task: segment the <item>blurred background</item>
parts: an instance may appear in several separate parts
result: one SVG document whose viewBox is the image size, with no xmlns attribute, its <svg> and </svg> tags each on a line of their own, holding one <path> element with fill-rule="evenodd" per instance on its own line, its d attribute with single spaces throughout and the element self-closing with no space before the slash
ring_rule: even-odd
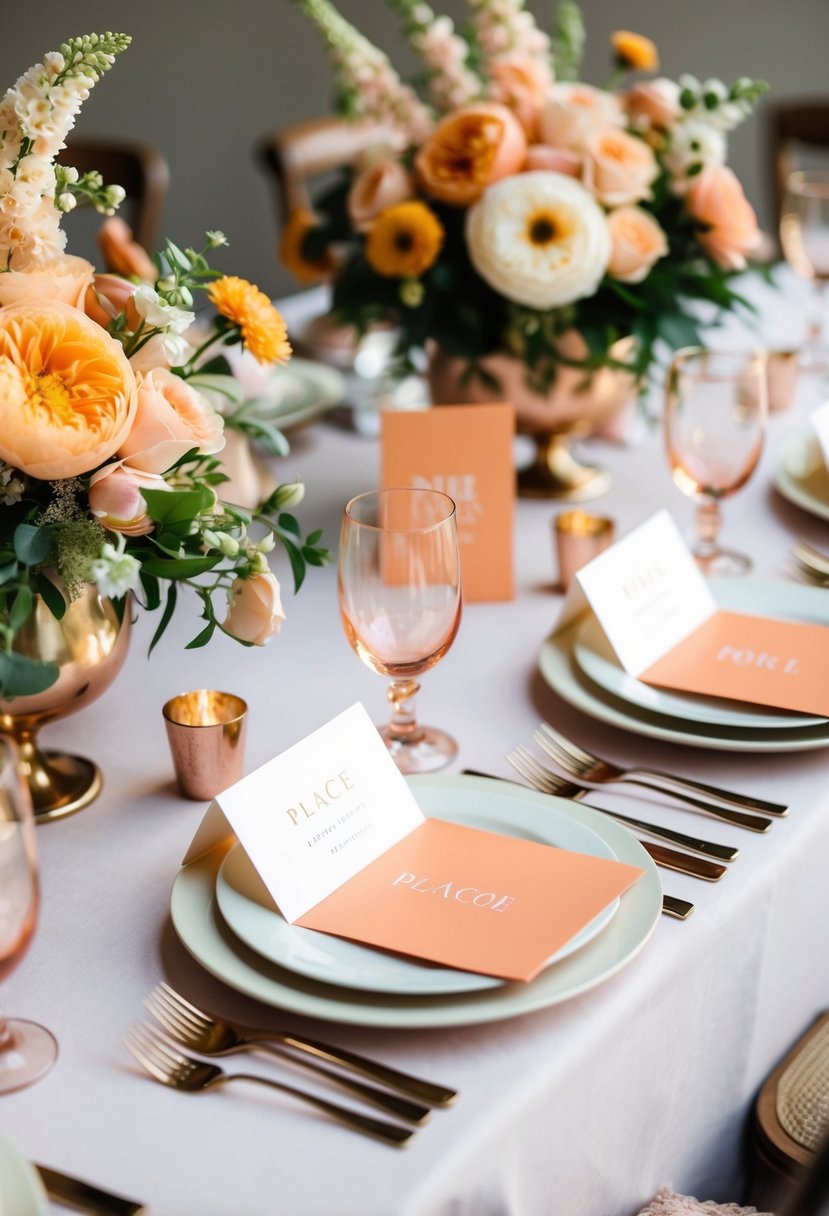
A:
<svg viewBox="0 0 829 1216">
<path fill-rule="evenodd" d="M 140 138 L 156 145 L 169 162 L 171 178 L 162 231 L 181 244 L 197 244 L 206 228 L 221 228 L 232 247 L 214 258 L 217 268 L 250 278 L 274 296 L 296 289 L 296 283 L 278 266 L 276 213 L 268 180 L 255 161 L 255 146 L 270 130 L 330 111 L 332 80 L 323 46 L 307 20 L 286 0 L 201 0 L 197 5 L 155 0 L 132 6 L 114 5 L 108 0 L 39 0 L 38 5 L 17 5 L 0 44 L 0 87 L 9 87 L 24 70 L 71 35 L 116 28 L 133 36 L 133 44 L 86 101 L 75 130 L 78 135 Z M 609 71 L 609 33 L 622 27 L 647 34 L 659 45 L 663 73 L 674 78 L 684 71 L 731 81 L 741 74 L 768 80 L 773 98 L 814 95 L 829 90 L 829 0 L 595 0 L 582 4 L 588 35 L 584 79 L 601 85 Z M 771 225 L 771 183 L 766 154 L 763 107 L 732 136 L 730 160 L 766 228 Z M 414 67 L 399 35 L 397 20 L 382 0 L 340 0 L 339 10 L 385 50 L 403 73 Z M 65 221 L 71 252 L 88 254 L 88 221 L 76 214 Z M 554 0 L 528 0 L 540 24 L 546 25 L 554 10 Z M 462 24 L 466 11 L 465 0 L 432 4 Z"/>
</svg>

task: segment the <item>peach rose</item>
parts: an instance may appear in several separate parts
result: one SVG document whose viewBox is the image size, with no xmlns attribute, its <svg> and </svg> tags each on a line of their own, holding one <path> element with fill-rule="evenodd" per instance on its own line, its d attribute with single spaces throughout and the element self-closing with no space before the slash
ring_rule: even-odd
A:
<svg viewBox="0 0 829 1216">
<path fill-rule="evenodd" d="M 623 103 L 633 125 L 637 127 L 654 127 L 660 130 L 665 130 L 671 127 L 679 117 L 681 110 L 679 103 L 680 88 L 677 83 L 667 78 L 657 78 L 634 86 L 623 96 Z"/>
<path fill-rule="evenodd" d="M 586 147 L 583 180 L 597 199 L 606 206 L 615 207 L 631 203 L 650 197 L 651 186 L 659 172 L 658 164 L 651 148 L 642 140 L 616 127 L 610 126 L 602 129 L 590 139 Z"/>
<path fill-rule="evenodd" d="M 746 198 L 739 180 L 729 167 L 714 164 L 709 166 L 692 179 L 686 198 L 690 215 L 706 227 L 698 233 L 698 240 L 713 261 L 723 269 L 740 270 L 746 267 L 746 255 L 756 249 L 761 238 L 754 210 Z"/>
<path fill-rule="evenodd" d="M 530 140 L 536 137 L 539 117 L 552 81 L 552 74 L 548 65 L 543 59 L 517 53 L 512 53 L 499 56 L 489 62 L 490 94 L 493 99 L 509 107 L 515 114 Z"/>
<path fill-rule="evenodd" d="M 70 255 L 62 255 L 49 262 L 41 265 L 36 270 L 18 271 L 7 271 L 0 274 L 0 307 L 44 301 L 58 301 L 82 310 L 87 290 L 93 278 L 94 266 L 83 258 Z"/>
<path fill-rule="evenodd" d="M 122 277 L 111 274 L 96 274 L 87 289 L 84 301 L 85 314 L 102 327 L 106 328 L 114 318 L 127 310 L 137 285 Z M 129 317 L 130 324 L 134 327 L 140 318 L 136 314 Z"/>
<path fill-rule="evenodd" d="M 123 219 L 117 215 L 104 219 L 97 233 L 97 242 L 106 266 L 108 270 L 126 277 L 133 277 L 146 282 L 155 282 L 158 276 L 158 271 L 145 249 L 133 239 L 132 231 Z"/>
<path fill-rule="evenodd" d="M 622 112 L 618 98 L 613 94 L 582 83 L 565 84 L 555 84 L 548 92 L 546 102 L 539 118 L 539 136 L 542 143 L 581 152 L 596 133 L 610 124 L 622 124 Z"/>
<path fill-rule="evenodd" d="M 439 123 L 420 149 L 415 159 L 415 170 L 422 186 L 433 197 L 454 206 L 469 206 L 494 182 L 518 172 L 526 157 L 527 141 L 521 124 L 508 108 L 497 103 L 480 102 L 465 107 L 448 115 Z"/>
<path fill-rule="evenodd" d="M 664 231 L 654 218 L 641 208 L 632 205 L 618 208 L 609 214 L 608 223 L 611 239 L 611 253 L 607 271 L 610 276 L 622 282 L 639 283 L 645 278 L 656 261 L 668 253 L 668 242 Z"/>
<path fill-rule="evenodd" d="M 224 630 L 239 640 L 261 646 L 278 633 L 285 618 L 280 595 L 280 585 L 274 574 L 269 571 L 244 579 L 236 577 L 228 592 L 228 610 L 223 626 Z"/>
<path fill-rule="evenodd" d="M 141 493 L 141 489 L 166 490 L 170 488 L 159 475 L 128 468 L 119 462 L 108 464 L 96 472 L 91 479 L 88 497 L 90 509 L 106 529 L 130 536 L 144 535 L 152 530 L 154 525 L 147 512 L 147 503 Z"/>
<path fill-rule="evenodd" d="M 528 148 L 526 160 L 523 168 L 525 172 L 541 171 L 556 172 L 579 179 L 582 171 L 582 157 L 576 153 L 562 148 L 555 148 L 545 144 L 535 144 Z"/>
<path fill-rule="evenodd" d="M 380 213 L 389 207 L 410 200 L 415 194 L 414 183 L 410 175 L 398 161 L 385 158 L 366 167 L 357 176 L 348 194 L 347 205 L 349 217 L 354 228 L 360 232 L 366 232 Z"/>
<path fill-rule="evenodd" d="M 3 374 L 3 388 L 0 392 L 0 459 L 39 480 L 63 480 L 90 472 L 112 456 L 129 431 L 136 410 L 136 379 L 120 344 L 81 311 L 64 303 L 49 301 L 0 308 L 0 369 Z"/>
<path fill-rule="evenodd" d="M 118 449 L 118 454 L 128 466 L 150 473 L 163 473 L 190 450 L 197 448 L 203 454 L 214 454 L 224 447 L 223 420 L 204 397 L 179 377 L 162 368 L 156 368 L 147 373 L 139 387 L 137 408 L 132 428 Z"/>
</svg>

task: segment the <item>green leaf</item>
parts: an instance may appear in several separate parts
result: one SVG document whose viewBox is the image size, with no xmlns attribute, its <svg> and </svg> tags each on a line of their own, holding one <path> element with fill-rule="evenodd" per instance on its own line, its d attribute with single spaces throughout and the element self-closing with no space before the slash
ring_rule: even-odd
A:
<svg viewBox="0 0 829 1216">
<path fill-rule="evenodd" d="M 299 549 L 289 540 L 283 537 L 282 540 L 283 545 L 288 555 L 292 570 L 295 592 L 299 591 L 304 580 L 306 568 L 305 561 Z"/>
<path fill-rule="evenodd" d="M 185 580 L 199 575 L 208 571 L 216 566 L 221 560 L 221 554 L 186 557 L 180 558 L 144 557 L 141 562 L 143 571 L 160 579 L 167 580 Z"/>
<path fill-rule="evenodd" d="M 16 561 L 12 561 L 0 567 L 0 586 L 1 586 L 15 579 L 19 573 L 19 563 Z"/>
<path fill-rule="evenodd" d="M 4 697 L 26 696 L 40 693 L 57 681 L 59 670 L 56 664 L 37 661 L 15 653 L 0 652 L 0 688 Z"/>
<path fill-rule="evenodd" d="M 141 582 L 143 587 L 146 601 L 145 606 L 148 611 L 153 611 L 159 607 L 160 603 L 160 589 L 158 579 L 146 573 L 142 568 L 140 575 Z"/>
<path fill-rule="evenodd" d="M 175 583 L 171 582 L 168 587 L 166 603 L 161 619 L 151 641 L 148 651 L 148 656 L 150 655 L 166 629 L 171 619 L 175 609 L 177 600 L 177 587 Z"/>
<path fill-rule="evenodd" d="M 218 623 L 214 620 L 210 620 L 206 627 L 194 638 L 190 642 L 186 644 L 185 649 L 194 649 L 203 647 L 211 640 Z"/>
<path fill-rule="evenodd" d="M 295 517 L 287 513 L 281 513 L 278 518 L 278 523 L 281 528 L 299 538 L 301 537 L 301 533 L 299 525 Z"/>
<path fill-rule="evenodd" d="M 156 522 L 167 526 L 189 522 L 196 518 L 202 511 L 207 509 L 213 504 L 213 494 L 205 487 L 200 489 L 184 490 L 154 490 L 142 489 L 141 493 L 147 503 L 149 516 Z"/>
<path fill-rule="evenodd" d="M 52 552 L 52 537 L 47 529 L 26 523 L 22 523 L 17 526 L 14 535 L 14 548 L 17 558 L 23 565 L 30 566 L 38 565 L 46 561 Z"/>
<path fill-rule="evenodd" d="M 17 591 L 9 616 L 9 623 L 12 631 L 17 632 L 29 619 L 32 613 L 33 605 L 33 595 L 29 586 L 25 583 Z"/>
<path fill-rule="evenodd" d="M 41 572 L 37 574 L 36 583 L 38 592 L 55 618 L 60 621 L 65 613 L 67 605 L 62 593 L 46 575 Z"/>
<path fill-rule="evenodd" d="M 306 537 L 306 546 L 316 546 L 320 540 L 323 534 L 323 529 L 317 529 Z"/>
</svg>

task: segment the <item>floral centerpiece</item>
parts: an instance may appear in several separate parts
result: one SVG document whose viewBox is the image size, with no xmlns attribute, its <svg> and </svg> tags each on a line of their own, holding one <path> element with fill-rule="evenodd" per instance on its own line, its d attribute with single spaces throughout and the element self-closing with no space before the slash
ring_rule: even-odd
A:
<svg viewBox="0 0 829 1216">
<path fill-rule="evenodd" d="M 261 644 L 278 631 L 284 617 L 278 583 L 266 556 L 278 541 L 287 549 L 297 590 L 308 565 L 327 561 L 318 532 L 304 538 L 290 509 L 302 499 L 302 484 L 281 485 L 251 511 L 222 501 L 224 420 L 206 393 L 239 399 L 224 362 L 211 357 L 219 346 L 240 344 L 264 364 L 284 362 L 291 354 L 284 323 L 265 295 L 250 283 L 212 270 L 207 257 L 226 242 L 221 232 L 208 233 L 204 249 L 180 248 L 170 241 L 151 259 L 113 224 L 106 234 L 110 254 L 132 277 L 96 273 L 89 261 L 66 254 L 61 217 L 83 201 L 110 216 L 124 197 L 122 188 L 55 162 L 82 102 L 131 39 L 111 33 L 75 38 L 28 70 L 0 101 L 0 697 L 33 696 L 57 680 L 57 666 L 17 652 L 14 640 L 31 620 L 38 598 L 59 618 L 90 583 L 105 597 L 132 597 L 146 609 L 163 608 L 153 646 L 170 620 L 182 584 L 195 589 L 204 622 L 189 646 L 203 646 L 218 629 L 246 644 Z M 215 309 L 214 319 L 193 347 L 194 299 L 201 293 Z M 243 412 L 227 421 L 250 429 Z M 226 592 L 226 608 L 213 602 L 218 591 Z"/>
<path fill-rule="evenodd" d="M 283 260 L 306 280 L 330 271 L 337 255 L 333 301 L 340 316 L 363 330 L 376 316 L 396 316 L 403 359 L 430 343 L 466 361 L 470 375 L 487 376 L 485 360 L 495 352 L 509 352 L 521 362 L 529 385 L 546 393 L 564 365 L 589 371 L 620 365 L 641 379 L 651 367 L 659 339 L 675 347 L 698 341 L 698 300 L 728 311 L 744 303 L 730 282 L 758 246 L 756 217 L 726 159 L 727 133 L 745 118 L 766 85 L 742 77 L 729 87 L 717 80 L 630 79 L 630 72 L 652 73 L 659 67 L 656 46 L 647 38 L 623 30 L 613 35 L 613 74 L 602 89 L 579 80 L 584 33 L 577 4 L 562 0 L 551 37 L 540 29 L 522 0 L 470 0 L 470 26 L 462 34 L 421 0 L 390 0 L 423 67 L 416 89 L 400 79 L 386 56 L 357 32 L 327 0 L 295 0 L 323 34 L 336 72 L 341 112 L 382 126 L 386 142 L 317 204 L 316 215 L 294 214 L 283 236 Z M 631 339 L 621 360 L 618 340 Z"/>
</svg>

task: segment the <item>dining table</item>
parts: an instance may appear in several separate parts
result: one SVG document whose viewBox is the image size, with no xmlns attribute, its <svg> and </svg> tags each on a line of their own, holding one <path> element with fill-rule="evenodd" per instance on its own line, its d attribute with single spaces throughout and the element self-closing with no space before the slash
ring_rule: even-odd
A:
<svg viewBox="0 0 829 1216">
<path fill-rule="evenodd" d="M 97 702 L 44 728 L 44 743 L 93 757 L 104 771 L 104 790 L 89 809 L 37 828 L 43 906 L 31 951 L 4 988 L 4 1010 L 48 1025 L 59 1042 L 59 1059 L 44 1080 L 0 1100 L 0 1127 L 26 1157 L 143 1201 L 152 1216 L 633 1216 L 662 1187 L 724 1202 L 744 1197 L 749 1168 L 746 1148 L 752 1105 L 762 1081 L 829 1002 L 826 931 L 829 908 L 829 772 L 822 748 L 777 753 L 687 746 L 622 730 L 568 704 L 542 676 L 538 656 L 562 608 L 552 526 L 561 502 L 519 498 L 514 523 L 515 598 L 465 604 L 459 633 L 445 657 L 423 677 L 417 708 L 423 721 L 449 730 L 460 746 L 449 773 L 470 769 L 518 781 L 505 756 L 545 721 L 580 743 L 621 764 L 643 764 L 785 803 L 791 811 L 761 835 L 718 822 L 651 791 L 616 788 L 592 792 L 588 801 L 739 847 L 739 856 L 716 884 L 660 870 L 664 891 L 695 904 L 686 921 L 660 916 L 643 948 L 600 984 L 547 1007 L 466 1025 L 360 1025 L 262 1002 L 212 976 L 183 946 L 170 920 L 171 889 L 207 805 L 179 796 L 166 738 L 161 705 L 184 689 L 213 688 L 235 693 L 249 704 L 246 770 L 254 770 L 359 700 L 378 723 L 387 713 L 384 680 L 361 663 L 347 642 L 339 616 L 336 563 L 313 570 L 295 597 L 287 562 L 274 555 L 284 594 L 286 622 L 267 648 L 242 648 L 218 633 L 205 649 L 184 648 L 199 629 L 197 600 L 182 597 L 174 621 L 150 656 L 154 617 L 137 611 L 127 661 L 115 683 Z M 243 1024 L 299 1031 L 458 1089 L 454 1105 L 436 1111 L 402 1151 L 364 1137 L 280 1093 L 240 1085 L 198 1095 L 154 1084 L 123 1046 L 130 1026 L 150 1019 L 143 1001 L 162 979 L 198 1006 Z M 791 406 L 770 415 L 762 460 L 748 484 L 724 504 L 724 539 L 754 559 L 744 585 L 769 580 L 795 590 L 789 551 L 797 536 L 829 551 L 829 523 L 782 498 L 772 485 L 781 447 L 815 405 L 802 382 Z M 344 504 L 380 482 L 380 443 L 338 409 L 288 433 L 291 452 L 272 467 L 281 481 L 303 480 L 307 497 L 297 511 L 305 529 L 320 528 L 335 554 Z M 673 484 L 659 426 L 646 409 L 622 441 L 596 438 L 581 450 L 612 473 L 611 490 L 584 509 L 612 517 L 620 536 L 664 507 L 690 535 L 694 506 Z M 784 348 L 802 335 L 806 288 L 785 271 L 751 288 L 759 313 L 749 339 Z M 315 1080 L 266 1057 L 238 1056 L 221 1062 L 312 1088 Z M 284 302 L 289 325 L 311 299 Z M 527 457 L 519 437 L 515 459 Z"/>
</svg>

